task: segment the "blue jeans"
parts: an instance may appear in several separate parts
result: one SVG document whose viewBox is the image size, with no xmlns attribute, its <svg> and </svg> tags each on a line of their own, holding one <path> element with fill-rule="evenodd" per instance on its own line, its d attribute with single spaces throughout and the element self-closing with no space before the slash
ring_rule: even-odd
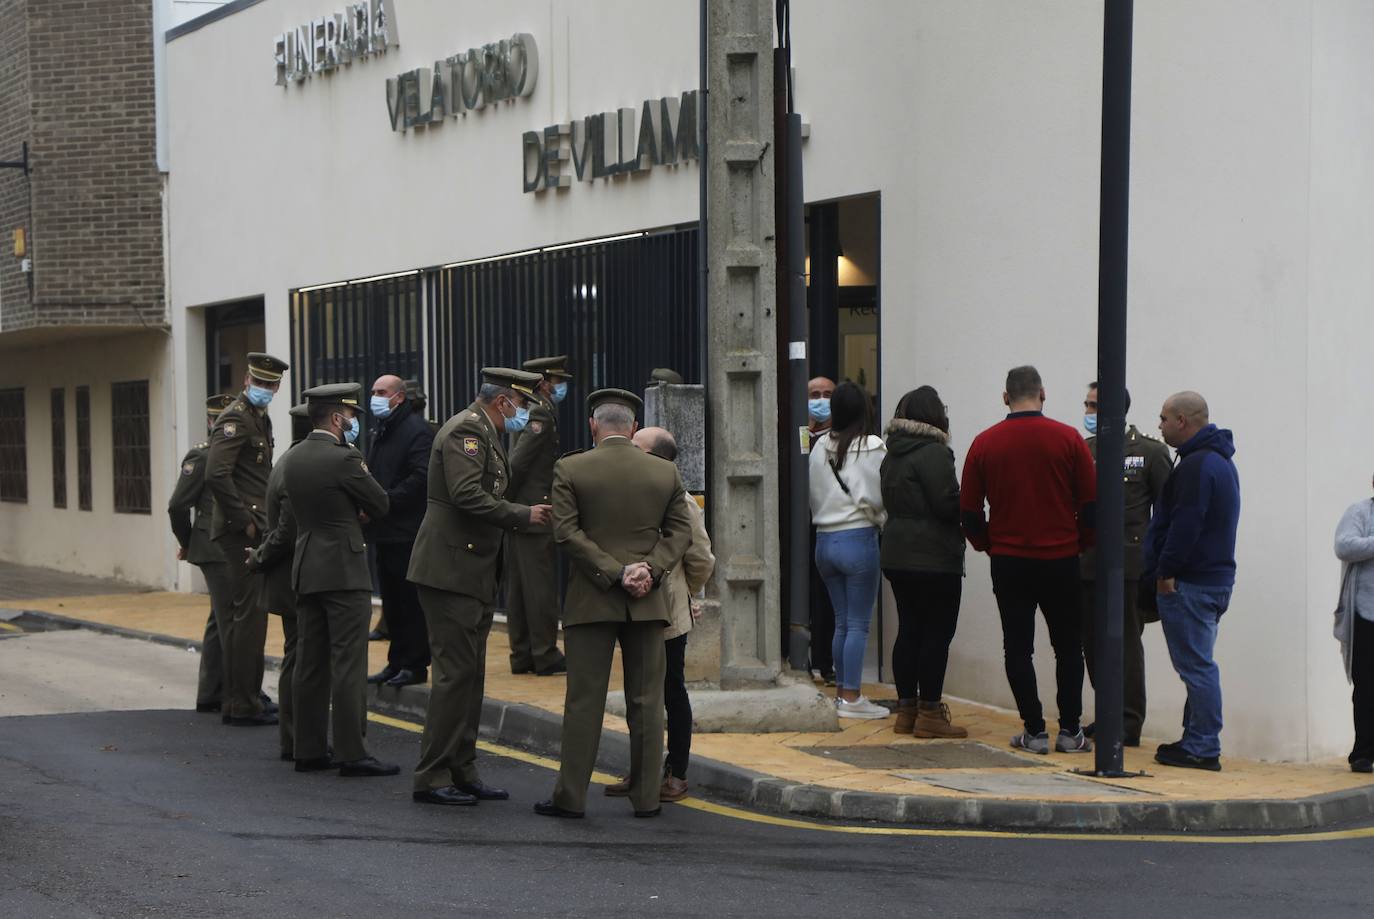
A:
<svg viewBox="0 0 1374 919">
<path fill-rule="evenodd" d="M 1205 758 L 1219 756 L 1221 750 L 1219 736 L 1222 726 L 1222 698 L 1219 670 L 1214 660 L 1214 650 L 1219 622 L 1229 605 L 1232 589 L 1176 581 L 1176 593 L 1157 595 L 1158 612 L 1172 664 L 1186 687 L 1187 699 L 1184 709 L 1181 748 L 1192 755 Z"/>
<path fill-rule="evenodd" d="M 818 532 L 815 557 L 817 566 L 834 608 L 835 626 L 832 649 L 837 686 L 843 690 L 860 690 L 870 622 L 880 586 L 880 565 L 878 529 L 867 526 L 831 532 Z"/>
</svg>

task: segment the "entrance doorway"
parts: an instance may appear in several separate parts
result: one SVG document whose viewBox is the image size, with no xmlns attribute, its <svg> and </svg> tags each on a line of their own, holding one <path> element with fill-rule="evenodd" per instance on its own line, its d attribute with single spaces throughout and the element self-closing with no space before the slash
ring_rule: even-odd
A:
<svg viewBox="0 0 1374 919">
<path fill-rule="evenodd" d="M 242 381 L 247 372 L 247 353 L 265 351 L 264 300 L 259 297 L 207 307 L 205 311 L 207 394 L 238 393 L 242 387 Z"/>
</svg>

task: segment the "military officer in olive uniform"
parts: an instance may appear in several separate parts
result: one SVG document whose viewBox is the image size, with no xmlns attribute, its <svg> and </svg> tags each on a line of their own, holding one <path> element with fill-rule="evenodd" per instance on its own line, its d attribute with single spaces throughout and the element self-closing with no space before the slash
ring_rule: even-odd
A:
<svg viewBox="0 0 1374 919">
<path fill-rule="evenodd" d="M 550 508 L 547 504 L 525 505 L 506 500 L 511 476 L 500 436 L 508 424 L 523 426 L 529 415 L 528 403 L 542 379 L 541 375 L 507 368 L 484 368 L 477 400 L 443 424 L 434 441 L 429 464 L 426 512 L 414 544 L 408 578 L 415 583 L 428 628 L 432 654 L 432 681 L 419 761 L 414 775 L 413 800 L 422 803 L 461 805 L 508 798 L 508 792 L 481 783 L 476 766 L 476 742 L 484 691 L 486 642 L 492 622 L 505 535 L 549 524 Z"/>
<path fill-rule="evenodd" d="M 295 448 L 310 431 L 308 404 L 302 403 L 291 408 L 289 414 L 292 420 L 292 444 L 274 465 L 268 480 L 266 499 L 266 515 L 267 529 L 260 544 L 248 552 L 247 568 L 262 577 L 262 598 L 268 612 L 280 616 L 284 639 L 283 654 L 278 680 L 279 728 L 282 761 L 294 761 L 293 684 L 297 654 L 297 626 L 296 597 L 291 578 L 291 572 L 297 533 L 297 527 L 285 486 L 285 470 Z"/>
<path fill-rule="evenodd" d="M 168 505 L 170 524 L 179 544 L 176 557 L 198 567 L 205 579 L 212 600 L 203 638 L 197 692 L 196 711 L 218 713 L 222 710 L 223 658 L 220 618 L 228 616 L 231 603 L 228 571 L 224 557 L 210 537 L 214 505 L 213 495 L 205 485 L 205 461 L 209 441 L 193 445 L 183 458 L 178 479 Z M 206 399 L 207 429 L 212 428 L 218 416 L 234 399 L 233 394 L 220 394 Z"/>
<path fill-rule="evenodd" d="M 655 817 L 660 811 L 660 774 L 664 743 L 665 626 L 671 621 L 670 607 L 660 584 L 681 561 L 692 540 L 692 519 L 685 505 L 683 483 L 674 463 L 641 451 L 631 440 L 643 402 L 634 394 L 615 388 L 593 392 L 587 399 L 594 450 L 565 456 L 554 466 L 554 539 L 572 562 L 563 614 L 568 673 L 559 775 L 551 799 L 534 805 L 537 813 L 547 816 L 582 817 L 588 784 L 596 759 L 614 650 L 620 643 L 631 748 L 629 792 L 637 817 Z"/>
<path fill-rule="evenodd" d="M 1125 540 L 1124 545 L 1123 662 L 1124 689 L 1123 702 L 1123 743 L 1128 746 L 1138 746 L 1146 714 L 1146 693 L 1142 636 L 1146 619 L 1138 605 L 1138 590 L 1143 561 L 1143 539 L 1151 518 L 1153 505 L 1161 493 L 1173 465 L 1166 444 L 1141 433 L 1134 425 L 1129 425 L 1125 436 L 1124 463 Z M 1096 552 L 1089 548 L 1081 557 L 1083 627 L 1082 634 L 1085 661 L 1090 681 L 1095 681 L 1096 662 L 1095 621 L 1096 599 Z M 1098 385 L 1095 381 L 1089 387 L 1085 402 L 1084 426 L 1090 435 L 1087 445 L 1095 460 Z M 1129 412 L 1130 396 L 1126 392 L 1125 407 Z M 1091 737 L 1093 725 L 1088 725 L 1084 732 Z"/>
<path fill-rule="evenodd" d="M 565 660 L 557 645 L 559 610 L 555 552 L 549 527 L 532 527 L 526 532 L 509 536 L 506 599 L 511 671 L 517 674 L 532 672 L 545 676 L 566 672 Z M 522 365 L 525 370 L 544 376 L 530 402 L 529 421 L 523 431 L 514 433 L 510 458 L 510 495 L 514 502 L 533 505 L 550 503 L 554 465 L 561 452 L 557 426 L 558 405 L 566 396 L 572 375 L 567 370 L 567 355 L 530 359 Z"/>
<path fill-rule="evenodd" d="M 371 476 L 361 454 L 352 446 L 360 428 L 362 386 L 354 382 L 316 386 L 303 392 L 314 429 L 292 452 L 283 479 L 297 527 L 291 578 L 297 598 L 298 652 L 293 686 L 295 770 L 302 772 L 338 768 L 342 777 L 398 775 L 399 766 L 382 763 L 369 755 L 364 742 L 366 712 L 367 638 L 371 616 L 371 578 L 366 558 L 361 520 L 385 517 L 390 503 L 385 489 Z M 329 732 L 332 725 L 334 758 L 329 755 Z"/>
<path fill-rule="evenodd" d="M 266 484 L 272 465 L 274 441 L 267 406 L 279 388 L 288 364 L 270 355 L 256 352 L 249 353 L 243 392 L 222 412 L 212 432 L 207 460 L 207 484 L 216 499 L 211 535 L 226 558 L 232 592 L 227 634 L 223 631 L 225 682 L 223 718 L 226 723 L 239 726 L 276 725 L 276 715 L 264 711 L 260 693 L 264 669 L 263 660 L 267 613 L 261 601 L 259 579 L 246 569 L 246 550 L 257 546 L 266 527 Z"/>
</svg>

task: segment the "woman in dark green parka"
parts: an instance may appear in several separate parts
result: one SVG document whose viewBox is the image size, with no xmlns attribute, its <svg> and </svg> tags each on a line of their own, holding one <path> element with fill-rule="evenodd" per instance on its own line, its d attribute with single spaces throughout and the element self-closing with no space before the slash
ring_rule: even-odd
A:
<svg viewBox="0 0 1374 919">
<path fill-rule="evenodd" d="M 966 729 L 952 725 L 942 694 L 950 644 L 954 637 L 961 597 L 965 542 L 960 527 L 959 492 L 945 406 L 935 388 L 924 385 L 901 398 L 887 433 L 887 455 L 881 466 L 881 493 L 889 516 L 881 544 L 881 567 L 893 590 L 899 617 L 899 629 L 894 649 L 893 667 L 899 698 L 895 731 L 921 737 L 966 737 Z"/>
</svg>

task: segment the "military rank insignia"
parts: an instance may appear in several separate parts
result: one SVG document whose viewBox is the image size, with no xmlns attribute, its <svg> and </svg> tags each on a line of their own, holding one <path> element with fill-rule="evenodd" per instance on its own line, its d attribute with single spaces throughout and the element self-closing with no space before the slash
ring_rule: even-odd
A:
<svg viewBox="0 0 1374 919">
<path fill-rule="evenodd" d="M 235 422 L 228 422 L 223 425 L 223 432 L 226 437 L 232 437 L 236 436 L 237 430 L 237 426 Z"/>
<path fill-rule="evenodd" d="M 534 434 L 538 434 L 542 432 L 543 425 L 542 422 L 536 421 L 531 421 L 528 425 L 529 430 Z"/>
<path fill-rule="evenodd" d="M 188 461 L 183 464 L 182 469 L 182 474 L 188 476 L 193 474 L 195 467 L 193 462 Z"/>
<path fill-rule="evenodd" d="M 479 442 L 477 437 L 464 437 L 463 442 L 463 449 L 465 454 L 469 456 L 477 456 L 479 451 Z"/>
</svg>

